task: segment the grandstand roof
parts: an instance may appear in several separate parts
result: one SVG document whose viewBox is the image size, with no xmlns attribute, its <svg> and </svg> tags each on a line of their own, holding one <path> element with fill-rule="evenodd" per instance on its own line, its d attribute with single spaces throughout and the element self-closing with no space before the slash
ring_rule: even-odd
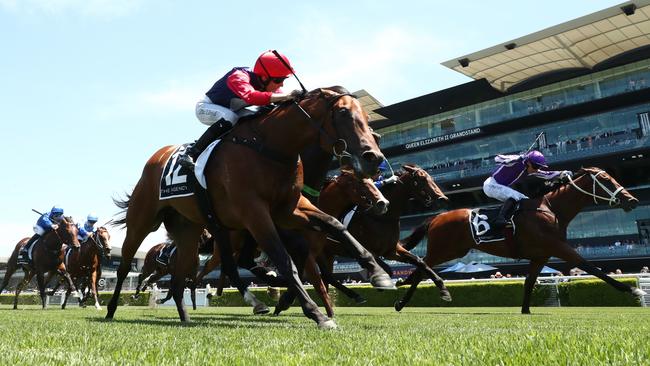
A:
<svg viewBox="0 0 650 366">
<path fill-rule="evenodd" d="M 558 70 L 582 68 L 591 69 L 596 65 L 615 56 L 650 44 L 650 0 L 631 1 L 579 18 L 470 54 L 444 62 L 443 65 L 477 80 L 485 78 L 495 89 L 505 92 L 513 86 L 532 77 Z"/>
<path fill-rule="evenodd" d="M 352 93 L 357 97 L 361 104 L 364 110 L 369 114 L 370 122 L 371 124 L 379 121 L 386 120 L 386 117 L 382 116 L 374 111 L 384 106 L 378 100 L 371 95 L 366 91 L 367 90 L 362 89 Z"/>
</svg>

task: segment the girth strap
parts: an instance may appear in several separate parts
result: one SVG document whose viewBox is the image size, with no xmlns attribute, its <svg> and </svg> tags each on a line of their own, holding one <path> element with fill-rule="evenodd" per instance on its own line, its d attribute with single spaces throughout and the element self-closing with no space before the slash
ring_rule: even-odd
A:
<svg viewBox="0 0 650 366">
<path fill-rule="evenodd" d="M 289 157 L 267 147 L 259 142 L 256 137 L 249 138 L 232 135 L 223 140 L 233 143 L 241 145 L 249 148 L 257 152 L 263 156 L 280 163 L 284 165 L 292 166 L 296 164 L 297 160 L 297 157 Z"/>
</svg>

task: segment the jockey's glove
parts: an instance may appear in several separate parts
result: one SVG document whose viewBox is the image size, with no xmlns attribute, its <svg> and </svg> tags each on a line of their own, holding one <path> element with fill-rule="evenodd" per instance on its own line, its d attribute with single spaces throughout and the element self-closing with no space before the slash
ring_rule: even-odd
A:
<svg viewBox="0 0 650 366">
<path fill-rule="evenodd" d="M 559 178 L 562 180 L 568 180 L 568 178 L 573 176 L 573 173 L 571 171 L 565 170 L 560 173 Z"/>
</svg>

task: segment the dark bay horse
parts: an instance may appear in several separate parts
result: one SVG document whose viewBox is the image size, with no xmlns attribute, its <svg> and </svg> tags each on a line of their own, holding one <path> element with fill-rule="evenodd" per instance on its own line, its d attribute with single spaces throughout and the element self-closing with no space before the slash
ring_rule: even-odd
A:
<svg viewBox="0 0 650 366">
<path fill-rule="evenodd" d="M 95 232 L 90 234 L 87 240 L 81 244 L 78 255 L 68 255 L 65 262 L 66 268 L 77 288 L 82 293 L 82 297 L 79 301 L 79 306 L 84 306 L 85 301 L 92 295 L 95 301 L 95 309 L 101 310 L 97 292 L 98 282 L 101 277 L 101 262 L 102 258 L 110 258 L 111 247 L 110 242 L 110 235 L 106 227 L 100 226 Z M 65 308 L 67 301 L 72 289 L 68 286 L 62 308 Z M 60 285 L 60 280 L 50 294 L 54 294 Z M 67 248 L 64 248 L 64 253 L 67 253 Z"/>
<path fill-rule="evenodd" d="M 414 265 L 431 277 L 440 290 L 441 298 L 447 301 L 451 301 L 451 297 L 442 279 L 420 258 L 410 253 L 399 244 L 400 225 L 399 220 L 410 199 L 414 199 L 426 207 L 432 207 L 434 203 L 439 204 L 446 204 L 448 199 L 436 184 L 427 172 L 415 165 L 405 164 L 402 172 L 398 172 L 398 178 L 395 183 L 383 185 L 381 191 L 390 203 L 386 213 L 379 215 L 374 212 L 356 212 L 349 223 L 348 229 L 373 255 L 387 258 Z M 335 256 L 347 256 L 345 250 L 326 240 L 317 247 L 319 252 L 312 254 L 316 257 L 323 256 L 322 267 L 331 272 Z M 334 215 L 342 216 L 344 207 L 336 204 L 335 197 L 325 188 L 320 194 L 319 201 L 319 206 L 324 212 Z M 285 309 L 293 300 L 291 292 L 287 291 L 281 297 L 276 310 L 276 314 Z M 348 292 L 344 289 L 340 289 L 345 294 L 355 299 L 354 291 Z"/>
<path fill-rule="evenodd" d="M 255 239 L 299 294 L 304 314 L 323 328 L 331 328 L 337 325 L 321 313 L 302 287 L 296 268 L 283 245 L 276 228 L 324 230 L 357 253 L 370 273 L 372 282 L 378 288 L 393 288 L 392 281 L 370 254 L 361 246 L 337 220 L 319 210 L 299 194 L 302 187 L 302 171 L 298 163 L 298 153 L 311 145 L 319 145 L 326 151 L 333 150 L 343 163 L 353 168 L 357 176 L 366 177 L 374 174 L 383 158 L 368 127 L 366 114 L 357 100 L 350 96 L 319 88 L 307 94 L 301 101 L 276 108 L 267 115 L 238 123 L 208 162 L 206 172 L 211 202 L 222 228 L 249 231 Z M 175 146 L 168 146 L 157 151 L 148 162 L 138 183 L 128 200 L 118 204 L 127 211 L 125 218 L 116 222 L 127 226 L 115 292 L 108 306 L 107 319 L 113 318 L 123 282 L 128 272 L 132 258 L 146 235 L 164 222 L 167 230 L 172 233 L 178 245 L 178 256 L 189 259 L 177 268 L 172 280 L 171 289 L 181 321 L 190 319 L 182 303 L 184 281 L 196 266 L 198 237 L 206 223 L 193 196 L 159 201 L 159 183 L 164 163 L 175 150 Z M 249 303 L 257 301 L 239 278 L 231 253 L 228 233 L 221 229 L 216 235 L 222 257 L 223 269 Z"/>
<path fill-rule="evenodd" d="M 340 207 L 338 213 L 329 213 L 336 217 L 347 209 L 351 209 L 356 206 L 361 211 L 372 211 L 380 214 L 386 212 L 388 205 L 388 201 L 381 193 L 372 180 L 368 178 L 360 180 L 350 171 L 342 170 L 340 175 L 328 181 L 323 188 L 323 192 L 327 192 L 330 207 Z M 313 285 L 316 292 L 323 301 L 328 317 L 333 316 L 333 306 L 322 278 L 315 257 L 321 250 L 314 247 L 314 245 L 320 245 L 324 238 L 317 240 L 309 240 L 310 249 L 306 259 L 304 271 L 306 279 Z M 197 282 L 220 264 L 220 258 L 218 253 L 214 253 L 211 259 L 207 262 L 202 271 L 197 277 Z M 262 280 L 269 282 L 274 286 L 287 286 L 285 278 L 272 279 L 267 276 L 260 276 Z M 236 250 L 241 249 L 243 244 L 240 236 L 239 242 L 234 241 Z M 250 267 L 253 263 L 250 263 L 248 269 L 257 275 L 259 272 Z M 307 235 L 323 236 L 323 234 L 315 232 Z M 216 292 L 220 293 L 221 283 Z"/>
<path fill-rule="evenodd" d="M 56 271 L 64 277 L 72 291 L 76 291 L 74 284 L 63 263 L 64 255 L 62 248 L 65 243 L 78 248 L 79 244 L 77 237 L 78 230 L 71 217 L 63 217 L 56 230 L 51 230 L 41 237 L 32 247 L 32 261 L 31 265 L 21 266 L 25 274 L 24 279 L 17 285 L 13 308 L 17 309 L 18 297 L 23 287 L 27 285 L 35 274 L 42 302 L 42 307 L 46 308 L 45 274 Z M 13 252 L 7 264 L 7 268 L 3 282 L 0 286 L 0 292 L 5 289 L 8 284 L 11 277 L 18 268 L 17 260 L 20 249 L 27 243 L 30 238 L 24 238 L 17 243 Z"/>
<path fill-rule="evenodd" d="M 557 257 L 603 280 L 618 290 L 638 296 L 645 294 L 642 290 L 627 285 L 612 278 L 582 257 L 567 242 L 567 228 L 572 219 L 590 202 L 599 203 L 605 202 L 614 207 L 620 207 L 626 212 L 635 208 L 639 201 L 603 170 L 592 167 L 580 169 L 568 182 L 539 198 L 521 201 L 520 207 L 513 218 L 516 230 L 513 236 L 516 252 L 503 241 L 475 244 L 469 226 L 470 209 L 460 209 L 439 214 L 414 230 L 412 234 L 404 240 L 404 248 L 414 248 L 426 235 L 427 239 L 427 253 L 424 259 L 427 265 L 432 266 L 462 257 L 471 249 L 477 249 L 495 256 L 530 259 L 529 273 L 525 281 L 523 302 L 521 313 L 530 314 L 530 297 L 539 272 L 551 257 Z M 399 312 L 411 298 L 422 278 L 421 270 L 417 270 L 404 282 L 412 284 L 404 297 L 394 305 Z"/>
<path fill-rule="evenodd" d="M 138 277 L 138 282 L 135 294 L 131 297 L 136 300 L 140 293 L 164 276 L 175 272 L 174 270 L 177 260 L 176 250 L 170 255 L 167 266 L 160 264 L 156 259 L 167 244 L 174 244 L 172 237 L 166 242 L 158 244 L 149 249 L 145 257 L 143 266 Z M 211 236 L 206 229 L 200 236 L 199 249 L 199 254 L 208 254 L 212 253 L 213 241 Z M 198 281 L 193 278 L 186 278 L 185 280 L 190 289 L 193 310 L 196 310 L 196 286 Z M 168 290 L 167 298 L 155 300 L 159 304 L 164 303 L 172 298 L 172 292 Z"/>
</svg>

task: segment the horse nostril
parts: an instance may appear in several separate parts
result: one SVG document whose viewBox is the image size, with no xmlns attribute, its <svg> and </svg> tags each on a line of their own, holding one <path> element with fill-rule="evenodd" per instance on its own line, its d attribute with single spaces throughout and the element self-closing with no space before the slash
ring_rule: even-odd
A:
<svg viewBox="0 0 650 366">
<path fill-rule="evenodd" d="M 382 155 L 380 154 L 371 150 L 363 152 L 362 154 L 362 158 L 366 161 L 370 163 L 377 163 L 377 164 L 384 160 Z"/>
</svg>

